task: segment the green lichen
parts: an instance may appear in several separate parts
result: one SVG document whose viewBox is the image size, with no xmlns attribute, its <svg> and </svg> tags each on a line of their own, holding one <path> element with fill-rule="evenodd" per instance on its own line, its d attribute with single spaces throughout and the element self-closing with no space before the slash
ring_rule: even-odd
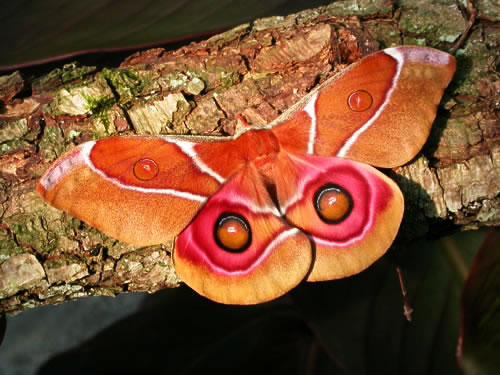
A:
<svg viewBox="0 0 500 375">
<path fill-rule="evenodd" d="M 77 256 L 73 255 L 66 255 L 64 256 L 54 257 L 44 262 L 44 268 L 49 269 L 55 269 L 59 268 L 63 266 L 74 264 L 81 264 L 82 262 Z"/>
<path fill-rule="evenodd" d="M 18 246 L 10 234 L 5 230 L 0 230 L 0 263 L 6 260 L 14 255 L 23 253 L 23 249 Z"/>
<path fill-rule="evenodd" d="M 464 48 L 457 50 L 456 54 L 457 60 L 457 72 L 454 79 L 458 86 L 458 92 L 462 94 L 475 95 L 479 95 L 479 87 L 478 83 L 482 80 L 488 82 L 492 82 L 496 81 L 496 77 L 491 68 L 492 59 L 490 50 L 484 43 L 483 37 L 480 30 L 473 32 L 467 41 Z"/>
<path fill-rule="evenodd" d="M 419 38 L 411 36 L 405 36 L 403 39 L 403 44 L 405 45 L 409 45 L 426 46 L 426 39 L 424 38 Z"/>
<path fill-rule="evenodd" d="M 491 17 L 492 20 L 495 19 L 498 21 L 499 18 L 500 20 L 500 8 L 498 2 L 499 1 L 491 0 L 475 0 L 474 5 L 479 14 L 483 16 L 490 17 Z"/>
<path fill-rule="evenodd" d="M 271 17 L 263 18 L 257 20 L 253 23 L 252 27 L 254 31 L 263 31 L 269 29 L 286 28 L 293 27 L 297 21 L 292 17 L 275 16 Z"/>
<path fill-rule="evenodd" d="M 211 84 L 209 79 L 207 75 L 203 72 L 199 71 L 191 71 L 193 70 L 187 71 L 187 73 L 190 77 L 195 77 L 203 82 L 205 89 L 209 89 L 213 88 L 213 84 Z"/>
<path fill-rule="evenodd" d="M 193 77 L 188 83 L 185 90 L 188 94 L 194 95 L 198 95 L 199 94 L 203 91 L 205 87 L 205 83 L 200 79 L 196 77 Z"/>
<path fill-rule="evenodd" d="M 401 5 L 402 12 L 399 23 L 402 30 L 406 33 L 415 36 L 425 37 L 430 45 L 436 45 L 440 43 L 452 43 L 458 39 L 464 31 L 466 26 L 465 21 L 455 2 L 456 1 L 447 0 L 431 2 L 425 0 L 413 1 L 403 1 Z"/>
<path fill-rule="evenodd" d="M 87 108 L 90 113 L 100 119 L 107 133 L 111 126 L 109 116 L 109 110 L 115 105 L 116 101 L 113 97 L 105 96 L 98 97 L 94 97 L 86 95 L 82 95 L 87 102 Z"/>
<path fill-rule="evenodd" d="M 107 96 L 94 97 L 87 95 L 82 95 L 87 102 L 87 107 L 88 111 L 92 114 L 97 115 L 110 109 L 115 103 L 115 99 L 111 97 Z"/>
<path fill-rule="evenodd" d="M 41 93 L 47 91 L 51 91 L 62 84 L 70 82 L 75 80 L 82 79 L 89 74 L 96 71 L 96 66 L 81 66 L 76 62 L 68 64 L 64 65 L 63 68 L 59 68 L 55 69 L 46 75 L 41 77 L 33 82 L 32 86 L 34 92 Z"/>
<path fill-rule="evenodd" d="M 40 151 L 42 156 L 45 161 L 53 161 L 62 154 L 65 150 L 65 143 L 63 134 L 61 129 L 57 127 L 46 127 L 43 134 L 42 138 L 39 143 Z"/>
<path fill-rule="evenodd" d="M 207 87 L 214 86 L 216 83 L 218 87 L 222 87 L 227 88 L 232 87 L 234 84 L 239 82 L 241 77 L 239 72 L 240 66 L 235 66 L 231 69 L 230 67 L 222 66 L 214 62 L 214 65 L 207 66 L 207 74 L 206 78 L 202 78 L 201 74 L 196 75 L 204 81 Z M 209 76 L 212 75 L 212 81 L 215 77 L 215 82 L 210 82 Z"/>
<path fill-rule="evenodd" d="M 73 130 L 70 131 L 67 136 L 68 139 L 72 140 L 80 136 L 82 133 L 83 132 L 79 131 L 73 129 Z"/>
<path fill-rule="evenodd" d="M 60 73 L 62 82 L 65 83 L 78 79 L 82 79 L 82 78 L 90 73 L 94 72 L 97 68 L 94 66 L 81 66 L 76 62 L 64 65 Z"/>
<path fill-rule="evenodd" d="M 232 41 L 236 39 L 241 37 L 241 34 L 250 29 L 250 24 L 246 23 L 247 24 L 242 24 L 231 29 L 225 32 L 215 35 L 209 39 L 210 44 L 214 46 L 224 46 L 228 44 Z"/>
<path fill-rule="evenodd" d="M 21 305 L 23 310 L 33 309 L 37 307 L 40 303 L 34 300 L 30 300 L 32 301 L 27 301 L 22 303 Z"/>
<path fill-rule="evenodd" d="M 118 259 L 124 254 L 130 253 L 136 251 L 136 248 L 132 245 L 127 244 L 117 241 L 116 241 L 110 245 L 107 249 L 107 254 L 115 259 Z"/>
<path fill-rule="evenodd" d="M 106 288 L 91 288 L 88 290 L 89 294 L 93 295 L 94 296 L 103 296 L 114 297 L 119 294 L 123 293 L 123 289 L 120 287 L 110 287 Z"/>
<path fill-rule="evenodd" d="M 29 145 L 28 141 L 32 141 L 35 136 L 34 132 L 29 130 L 26 119 L 21 119 L 16 121 L 4 122 L 0 122 L 0 153 L 10 152 L 9 151 L 26 147 Z"/>
<path fill-rule="evenodd" d="M 0 124 L 0 143 L 20 138 L 28 133 L 27 119 L 21 119 L 19 120 Z"/>
<path fill-rule="evenodd" d="M 192 108 L 188 101 L 184 100 L 179 100 L 178 102 L 177 100 L 177 105 L 176 109 L 172 114 L 172 124 L 171 122 L 172 129 L 181 130 L 185 128 L 184 123 L 186 116 L 191 112 Z"/>
<path fill-rule="evenodd" d="M 394 24 L 384 23 L 365 23 L 363 26 L 369 31 L 371 35 L 375 35 L 375 37 L 380 44 L 380 48 L 387 48 L 392 46 L 401 44 L 401 38 L 400 31 L 396 28 Z"/>
<path fill-rule="evenodd" d="M 220 71 L 218 72 L 217 73 L 217 79 L 220 81 L 221 87 L 227 89 L 233 86 L 240 81 L 240 76 L 238 72 L 234 71 Z"/>
<path fill-rule="evenodd" d="M 56 240 L 55 233 L 47 232 L 42 223 L 40 218 L 31 214 L 16 213 L 4 219 L 4 221 L 9 227 L 11 231 L 15 236 L 18 243 L 31 246 L 36 249 L 41 253 L 46 253 L 55 248 Z"/>
<path fill-rule="evenodd" d="M 171 72 L 166 74 L 159 77 L 157 81 L 162 88 L 167 91 L 179 90 L 191 95 L 197 95 L 201 93 L 204 89 L 206 85 L 204 81 L 195 75 L 191 71 L 186 74 L 179 72 Z"/>
<path fill-rule="evenodd" d="M 326 14 L 334 16 L 355 16 L 362 17 L 373 16 L 383 14 L 389 14 L 392 10 L 392 2 L 385 0 L 346 0 L 334 2 L 327 6 Z"/>
<path fill-rule="evenodd" d="M 29 143 L 25 141 L 18 139 L 0 144 L 0 154 L 6 153 L 15 150 L 16 150 L 29 147 Z"/>
<path fill-rule="evenodd" d="M 233 70 L 226 67 L 218 65 L 208 65 L 204 71 L 199 71 L 191 70 L 187 73 L 192 77 L 196 77 L 202 81 L 203 81 L 206 90 L 209 91 L 215 88 L 228 88 L 239 82 L 241 77 L 239 72 L 240 66 L 235 66 Z"/>
<path fill-rule="evenodd" d="M 135 71 L 131 69 L 118 69 L 114 70 L 110 69 L 103 69 L 102 76 L 112 88 L 118 97 L 118 103 L 122 105 L 126 104 L 134 100 L 138 94 L 147 91 L 153 84 L 152 73 L 147 73 L 143 75 L 140 75 Z"/>
<path fill-rule="evenodd" d="M 70 229 L 75 230 L 79 229 L 82 225 L 83 222 L 80 220 L 74 217 L 70 216 L 67 217 L 69 218 L 68 221 L 69 225 L 68 226 Z"/>
<path fill-rule="evenodd" d="M 109 237 L 103 233 L 93 227 L 89 226 L 78 220 L 68 215 L 64 215 L 67 220 L 71 220 L 69 223 L 65 222 L 65 229 L 73 228 L 78 229 L 79 235 L 78 235 L 80 244 L 84 249 L 89 250 L 94 248 L 98 246 L 103 249 L 110 249 L 120 243 L 114 239 Z M 109 255 L 109 250 L 107 250 Z"/>
<path fill-rule="evenodd" d="M 83 286 L 74 284 L 64 283 L 60 285 L 52 285 L 49 289 L 40 291 L 38 294 L 40 298 L 46 300 L 50 298 L 50 303 L 54 304 L 58 302 L 61 303 L 65 302 L 66 298 L 63 296 L 71 296 L 75 293 L 81 291 L 83 288 Z"/>
<path fill-rule="evenodd" d="M 169 73 L 161 77 L 160 81 L 166 85 L 165 89 L 170 91 L 171 90 L 179 90 L 183 88 L 187 83 L 189 79 L 187 75 L 180 72 L 169 72 Z"/>
</svg>

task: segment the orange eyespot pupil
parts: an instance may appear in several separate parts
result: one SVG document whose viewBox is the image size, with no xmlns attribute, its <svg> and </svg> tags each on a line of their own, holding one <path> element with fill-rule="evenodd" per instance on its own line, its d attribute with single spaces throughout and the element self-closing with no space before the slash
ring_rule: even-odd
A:
<svg viewBox="0 0 500 375">
<path fill-rule="evenodd" d="M 328 184 L 321 188 L 317 193 L 315 197 L 315 205 L 317 213 L 323 221 L 329 224 L 338 224 L 347 218 L 351 212 L 353 207 L 353 203 L 352 198 L 348 192 L 340 186 L 332 184 Z"/>
<path fill-rule="evenodd" d="M 159 168 L 155 161 L 148 159 L 141 159 L 135 163 L 133 170 L 135 176 L 140 180 L 147 181 L 153 179 L 159 173 Z"/>
<path fill-rule="evenodd" d="M 219 218 L 216 224 L 215 231 L 215 238 L 217 243 L 225 250 L 233 252 L 244 251 L 250 243 L 251 235 L 250 228 L 246 220 L 239 215 L 233 214 L 226 214 L 219 217 Z"/>
<path fill-rule="evenodd" d="M 358 112 L 366 111 L 371 107 L 373 103 L 373 99 L 371 95 L 367 92 L 362 90 L 359 90 L 354 92 L 349 96 L 348 101 L 348 105 L 351 110 Z"/>
</svg>

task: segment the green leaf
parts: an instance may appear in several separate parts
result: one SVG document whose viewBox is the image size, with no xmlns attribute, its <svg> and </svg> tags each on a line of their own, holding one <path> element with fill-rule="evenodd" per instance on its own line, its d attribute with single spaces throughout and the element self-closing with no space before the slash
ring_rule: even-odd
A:
<svg viewBox="0 0 500 375">
<path fill-rule="evenodd" d="M 349 374 L 370 374 L 374 373 L 393 374 L 458 374 L 455 354 L 458 336 L 459 320 L 459 300 L 463 279 L 456 271 L 455 263 L 451 261 L 446 248 L 438 241 L 419 241 L 407 248 L 399 260 L 404 276 L 410 304 L 413 309 L 412 322 L 407 322 L 403 314 L 403 299 L 395 267 L 387 256 L 362 273 L 346 279 L 322 283 L 304 285 L 292 292 L 294 299 L 318 338 L 335 362 Z M 460 240 L 454 240 L 461 245 L 458 255 L 466 265 L 472 253 L 467 247 L 468 241 L 473 243 L 481 233 L 459 234 Z"/>
<path fill-rule="evenodd" d="M 465 285 L 462 296 L 462 320 L 460 342 L 458 353 L 459 361 L 465 374 L 472 375 L 492 374 L 500 372 L 500 245 L 500 230 L 491 230 L 475 258 Z"/>
<path fill-rule="evenodd" d="M 261 17 L 276 15 L 287 15 L 302 9 L 318 7 L 329 3 L 329 0 L 278 0 L 256 1 L 232 0 L 194 0 L 172 1 L 167 0 L 149 1 L 119 0 L 96 1 L 38 0 L 2 2 L 0 30 L 2 35 L 2 49 L 9 52 L 0 55 L 0 70 L 12 68 L 13 65 L 31 62 L 40 63 L 56 56 L 78 54 L 89 52 L 130 49 L 135 46 L 149 46 L 170 41 L 191 39 L 197 36 L 212 34 Z"/>
</svg>

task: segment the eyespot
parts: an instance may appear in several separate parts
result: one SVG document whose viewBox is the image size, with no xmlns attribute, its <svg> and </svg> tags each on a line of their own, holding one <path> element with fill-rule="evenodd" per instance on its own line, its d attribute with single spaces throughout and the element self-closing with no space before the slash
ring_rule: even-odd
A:
<svg viewBox="0 0 500 375">
<path fill-rule="evenodd" d="M 134 165 L 133 170 L 134 174 L 139 180 L 146 181 L 153 179 L 159 173 L 159 168 L 155 161 L 148 159 L 139 159 Z"/>
<path fill-rule="evenodd" d="M 251 242 L 252 235 L 249 223 L 247 221 L 243 216 L 233 213 L 225 213 L 220 215 L 216 222 L 214 230 L 214 237 L 217 244 L 224 250 L 231 252 L 242 252 L 248 248 Z"/>
<path fill-rule="evenodd" d="M 329 183 L 329 184 L 324 185 L 314 194 L 314 205 L 317 213 L 321 220 L 328 224 L 338 224 L 345 220 L 350 214 L 353 208 L 353 201 L 352 197 L 348 191 L 342 187 L 336 184 Z"/>
<path fill-rule="evenodd" d="M 350 94 L 348 101 L 348 105 L 351 110 L 358 112 L 366 111 L 371 107 L 373 103 L 373 99 L 371 95 L 367 92 L 362 90 L 358 90 Z"/>
</svg>

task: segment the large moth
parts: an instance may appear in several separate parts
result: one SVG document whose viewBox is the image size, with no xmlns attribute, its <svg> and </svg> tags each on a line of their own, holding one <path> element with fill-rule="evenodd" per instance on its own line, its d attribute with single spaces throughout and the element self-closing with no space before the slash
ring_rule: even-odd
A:
<svg viewBox="0 0 500 375">
<path fill-rule="evenodd" d="M 404 205 L 402 193 L 394 182 L 372 166 L 390 168 L 404 164 L 414 157 L 426 141 L 441 98 L 455 71 L 456 63 L 452 55 L 430 48 L 405 46 L 386 49 L 363 58 L 327 81 L 269 125 L 245 128 L 233 137 L 168 136 L 150 137 L 112 137 L 81 144 L 55 161 L 40 180 L 37 190 L 48 203 L 77 217 L 114 238 L 139 246 L 153 245 L 175 240 L 173 258 L 176 271 L 185 282 L 199 293 L 215 301 L 231 304 L 252 304 L 270 300 L 284 294 L 303 280 L 312 281 L 337 279 L 358 273 L 380 258 L 392 244 L 402 220 Z"/>
</svg>

